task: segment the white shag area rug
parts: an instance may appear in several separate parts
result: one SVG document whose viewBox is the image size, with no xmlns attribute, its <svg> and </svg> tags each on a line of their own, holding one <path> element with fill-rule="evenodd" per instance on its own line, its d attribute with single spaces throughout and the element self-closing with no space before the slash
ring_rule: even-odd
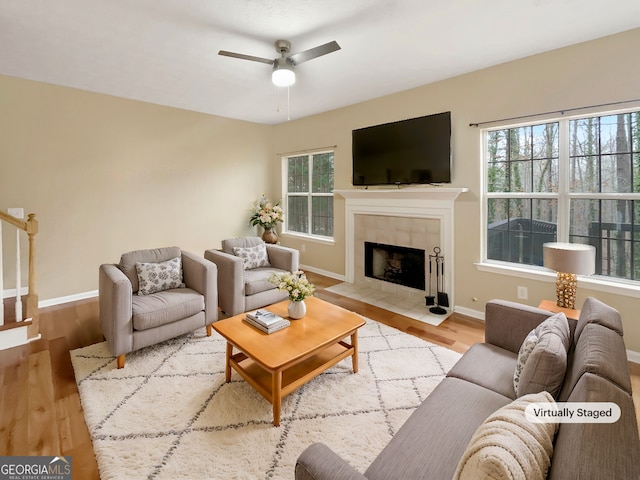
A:
<svg viewBox="0 0 640 480">
<path fill-rule="evenodd" d="M 293 479 L 296 459 L 305 448 L 316 441 L 324 442 L 362 473 L 412 412 L 436 386 L 459 358 L 460 354 L 370 320 L 359 331 L 359 373 L 352 374 L 350 358 L 345 360 L 283 399 L 280 427 L 273 427 L 272 405 L 255 391 L 234 371 L 230 384 L 224 383 L 225 340 L 216 333 L 207 338 L 204 329 L 127 355 L 125 368 L 118 370 L 104 342 L 72 351 L 71 356 L 86 421 L 92 439 L 101 479 Z"/>
</svg>

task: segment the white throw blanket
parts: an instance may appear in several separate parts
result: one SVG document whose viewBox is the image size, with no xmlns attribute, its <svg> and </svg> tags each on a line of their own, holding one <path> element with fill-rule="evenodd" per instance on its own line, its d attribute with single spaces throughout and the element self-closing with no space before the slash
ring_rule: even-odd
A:
<svg viewBox="0 0 640 480">
<path fill-rule="evenodd" d="M 530 403 L 554 403 L 553 397 L 547 391 L 524 396 L 503 407 L 487 418 L 476 430 L 459 464 L 453 480 L 479 480 L 483 479 L 502 480 L 545 480 L 553 452 L 553 439 L 559 423 L 533 423 L 526 419 L 525 410 Z"/>
</svg>

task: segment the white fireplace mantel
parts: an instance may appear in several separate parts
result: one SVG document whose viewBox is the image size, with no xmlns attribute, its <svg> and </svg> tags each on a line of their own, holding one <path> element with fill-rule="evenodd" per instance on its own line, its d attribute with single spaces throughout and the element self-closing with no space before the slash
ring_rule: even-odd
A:
<svg viewBox="0 0 640 480">
<path fill-rule="evenodd" d="M 353 189 L 335 190 L 334 195 L 345 199 L 345 266 L 346 280 L 352 283 L 354 279 L 355 259 L 355 215 L 376 215 L 436 219 L 440 221 L 440 245 L 443 255 L 448 258 L 445 266 L 446 272 L 446 290 L 452 293 L 454 266 L 454 203 L 460 194 L 467 192 L 469 188 L 435 187 L 409 187 L 394 189 Z"/>
<path fill-rule="evenodd" d="M 438 187 L 408 187 L 406 188 L 370 189 L 347 189 L 335 190 L 334 194 L 349 200 L 366 200 L 379 199 L 395 201 L 403 199 L 422 200 L 447 201 L 454 201 L 460 194 L 468 191 L 468 188 Z"/>
</svg>

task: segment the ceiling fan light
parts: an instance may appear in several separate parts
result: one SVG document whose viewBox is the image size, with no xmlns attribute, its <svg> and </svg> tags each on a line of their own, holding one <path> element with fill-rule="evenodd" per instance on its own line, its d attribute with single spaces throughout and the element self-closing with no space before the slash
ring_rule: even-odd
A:
<svg viewBox="0 0 640 480">
<path fill-rule="evenodd" d="M 276 64 L 272 73 L 272 81 L 276 86 L 283 87 L 287 87 L 293 85 L 295 82 L 295 73 L 290 66 L 286 65 L 278 65 Z"/>
</svg>

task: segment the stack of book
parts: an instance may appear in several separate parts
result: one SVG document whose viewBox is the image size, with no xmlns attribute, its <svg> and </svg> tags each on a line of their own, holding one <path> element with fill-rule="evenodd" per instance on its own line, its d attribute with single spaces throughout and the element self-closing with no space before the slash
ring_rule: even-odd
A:
<svg viewBox="0 0 640 480">
<path fill-rule="evenodd" d="M 245 321 L 256 328 L 268 334 L 269 334 L 287 327 L 290 326 L 290 321 L 264 309 L 260 309 L 246 314 Z"/>
</svg>

